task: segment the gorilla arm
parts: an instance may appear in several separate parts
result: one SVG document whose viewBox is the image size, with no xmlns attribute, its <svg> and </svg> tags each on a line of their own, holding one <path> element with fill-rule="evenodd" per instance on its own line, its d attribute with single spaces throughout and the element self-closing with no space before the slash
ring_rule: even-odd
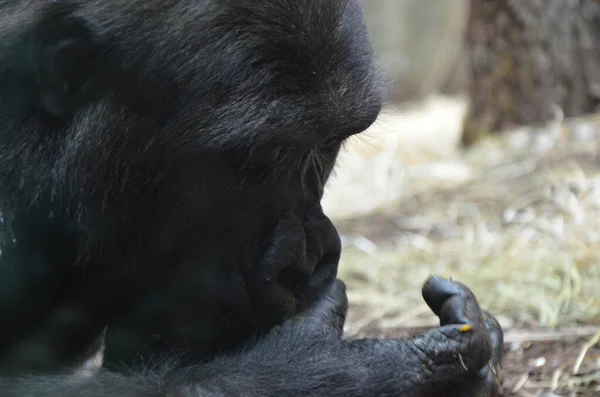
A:
<svg viewBox="0 0 600 397">
<path fill-rule="evenodd" d="M 122 397 L 155 397 L 288 396 L 407 396 L 418 397 L 439 396 L 456 397 L 460 396 L 479 397 L 497 396 L 498 390 L 498 367 L 502 357 L 502 332 L 495 320 L 481 311 L 475 297 L 469 289 L 461 284 L 433 276 L 424 285 L 423 294 L 428 305 L 441 318 L 441 327 L 414 338 L 402 340 L 343 340 L 341 336 L 347 309 L 347 300 L 343 283 L 336 280 L 311 309 L 275 328 L 261 341 L 246 351 L 218 358 L 211 362 L 177 369 L 172 363 L 158 365 L 154 368 L 128 374 L 116 374 L 104 370 L 90 377 L 77 377 L 73 375 L 35 376 L 0 379 L 0 396 L 11 397 L 33 395 L 41 397 L 91 397 L 111 395 Z"/>
</svg>

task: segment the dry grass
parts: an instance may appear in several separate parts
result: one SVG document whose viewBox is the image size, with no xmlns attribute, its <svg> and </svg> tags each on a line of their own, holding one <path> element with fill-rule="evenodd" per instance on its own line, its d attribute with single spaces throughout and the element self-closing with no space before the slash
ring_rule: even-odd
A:
<svg viewBox="0 0 600 397">
<path fill-rule="evenodd" d="M 461 119 L 461 106 L 455 106 L 454 118 L 446 111 L 446 118 L 432 112 L 431 102 L 427 115 L 437 123 L 427 137 L 410 146 L 411 136 L 392 137 L 386 132 L 368 140 L 366 148 L 344 156 L 324 206 L 338 224 L 345 244 L 340 276 L 347 282 L 353 308 L 348 327 L 349 335 L 384 334 L 389 330 L 437 325 L 420 296 L 420 285 L 429 273 L 449 275 L 470 285 L 483 306 L 496 314 L 507 331 L 507 339 L 515 338 L 510 329 L 533 331 L 540 327 L 590 326 L 594 334 L 600 325 L 600 161 L 596 156 L 600 137 L 600 119 L 596 117 L 555 122 L 534 130 L 525 128 L 485 142 L 465 153 L 460 153 L 447 143 L 457 141 L 453 135 Z M 527 390 L 558 390 L 568 386 L 568 390 L 582 392 L 583 385 L 596 385 L 600 374 L 600 359 L 594 356 L 595 367 L 583 376 L 573 377 L 573 370 L 560 372 L 550 386 L 538 384 L 528 376 L 515 390 L 515 395 L 530 395 Z"/>
</svg>

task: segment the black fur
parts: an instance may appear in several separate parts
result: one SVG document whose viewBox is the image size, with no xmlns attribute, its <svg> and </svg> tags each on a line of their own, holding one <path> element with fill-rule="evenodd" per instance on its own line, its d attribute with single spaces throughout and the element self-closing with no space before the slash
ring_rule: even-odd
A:
<svg viewBox="0 0 600 397">
<path fill-rule="evenodd" d="M 82 0 L 78 1 L 0 0 L 0 198 L 5 226 L 0 271 L 0 319 L 11 326 L 0 328 L 0 370 L 7 374 L 50 371 L 79 362 L 95 348 L 105 326 L 107 366 L 130 365 L 136 356 L 149 357 L 167 352 L 185 352 L 185 364 L 233 350 L 316 302 L 304 319 L 283 323 L 283 333 L 256 339 L 243 353 L 205 365 L 165 367 L 142 375 L 97 374 L 85 388 L 60 376 L 20 380 L 5 378 L 0 384 L 0 395 L 8 396 L 39 388 L 39 396 L 151 395 L 400 395 L 427 396 L 424 385 L 436 386 L 437 375 L 417 371 L 416 377 L 375 386 L 393 367 L 401 375 L 422 360 L 419 355 L 385 341 L 346 343 L 332 339 L 315 351 L 323 320 L 346 309 L 339 283 L 322 296 L 335 277 L 340 247 L 336 232 L 318 205 L 343 140 L 366 129 L 376 118 L 387 91 L 373 59 L 358 0 Z M 351 368 L 365 358 L 367 374 Z M 480 327 L 475 334 L 489 341 L 488 328 Z M 489 360 L 490 348 L 474 349 Z"/>
</svg>

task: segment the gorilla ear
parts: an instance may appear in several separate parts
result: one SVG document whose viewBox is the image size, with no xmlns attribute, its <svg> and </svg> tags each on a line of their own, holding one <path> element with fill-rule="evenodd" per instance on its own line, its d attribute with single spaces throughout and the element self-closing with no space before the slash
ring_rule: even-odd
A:
<svg viewBox="0 0 600 397">
<path fill-rule="evenodd" d="M 99 46 L 94 41 L 92 35 L 86 23 L 81 18 L 74 16 L 71 9 L 63 6 L 55 6 L 50 5 L 44 11 L 33 27 L 30 38 L 30 60 L 35 82 L 35 96 L 42 112 L 54 118 L 65 120 L 69 118 L 79 105 L 89 98 L 98 82 L 98 73 L 100 66 Z"/>
</svg>

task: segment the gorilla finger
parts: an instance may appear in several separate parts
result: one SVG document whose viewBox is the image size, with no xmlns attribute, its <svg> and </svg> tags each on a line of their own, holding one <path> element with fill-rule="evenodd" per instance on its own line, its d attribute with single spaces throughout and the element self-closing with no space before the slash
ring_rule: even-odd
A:
<svg viewBox="0 0 600 397">
<path fill-rule="evenodd" d="M 501 395 L 502 375 L 503 343 L 503 332 L 497 320 L 489 313 L 483 312 L 486 324 L 490 334 L 492 347 L 492 356 L 488 363 L 473 377 L 459 384 L 456 389 L 449 393 L 449 397 L 455 397 L 467 395 L 471 397 L 497 397 Z"/>
<path fill-rule="evenodd" d="M 484 327 L 485 323 L 484 317 L 476 298 L 472 291 L 467 287 L 461 283 L 453 281 L 437 276 L 431 276 L 425 283 L 423 287 L 423 296 L 426 302 L 435 314 L 440 317 L 441 325 L 446 325 L 457 324 L 474 327 Z"/>
<path fill-rule="evenodd" d="M 338 338 L 342 335 L 348 309 L 348 301 L 345 284 L 340 280 L 336 278 L 327 288 L 313 303 L 311 307 L 297 318 L 298 323 L 303 327 L 310 328 L 311 333 L 317 332 L 334 338 Z"/>
<path fill-rule="evenodd" d="M 492 345 L 492 358 L 487 367 L 483 370 L 488 372 L 487 376 L 490 382 L 493 382 L 496 386 L 496 395 L 499 394 L 499 391 L 502 380 L 502 364 L 504 356 L 504 337 L 502 328 L 496 319 L 491 314 L 484 312 L 485 321 L 490 333 Z"/>
<path fill-rule="evenodd" d="M 498 362 L 496 363 L 501 364 L 503 359 L 504 353 L 504 335 L 501 326 L 495 317 L 489 313 L 485 311 L 483 311 L 484 316 L 487 327 L 490 333 L 493 349 L 493 356 L 492 360 Z"/>
<path fill-rule="evenodd" d="M 475 296 L 469 288 L 460 283 L 448 280 L 442 277 L 432 276 L 425 283 L 423 289 L 423 297 L 434 313 L 439 316 L 442 327 L 432 331 L 434 335 L 441 335 L 443 338 L 432 338 L 439 344 L 438 348 L 454 348 L 461 359 L 461 366 L 468 368 L 468 372 L 478 372 L 488 364 L 493 354 L 492 339 L 483 312 L 480 307 Z"/>
</svg>

